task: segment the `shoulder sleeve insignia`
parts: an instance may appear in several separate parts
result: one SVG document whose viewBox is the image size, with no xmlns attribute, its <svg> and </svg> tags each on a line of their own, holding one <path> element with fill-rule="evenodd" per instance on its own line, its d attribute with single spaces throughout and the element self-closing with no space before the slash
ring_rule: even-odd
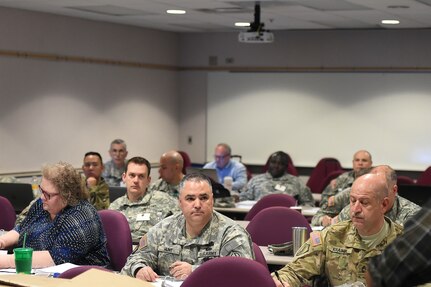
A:
<svg viewBox="0 0 431 287">
<path fill-rule="evenodd" d="M 321 236 L 320 232 L 314 231 L 310 233 L 311 242 L 312 246 L 317 246 L 322 244 Z"/>
</svg>

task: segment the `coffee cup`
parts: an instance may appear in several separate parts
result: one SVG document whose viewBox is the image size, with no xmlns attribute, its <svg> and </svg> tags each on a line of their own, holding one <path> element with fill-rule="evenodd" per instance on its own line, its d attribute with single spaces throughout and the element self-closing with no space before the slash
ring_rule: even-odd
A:
<svg viewBox="0 0 431 287">
<path fill-rule="evenodd" d="M 233 178 L 229 176 L 225 176 L 227 177 L 224 177 L 223 184 L 225 188 L 231 191 L 232 189 L 233 182 Z"/>
<path fill-rule="evenodd" d="M 15 259 L 16 273 L 32 274 L 31 273 L 32 265 L 32 261 L 33 249 L 31 248 L 24 247 L 22 248 L 17 248 L 13 249 Z"/>
</svg>

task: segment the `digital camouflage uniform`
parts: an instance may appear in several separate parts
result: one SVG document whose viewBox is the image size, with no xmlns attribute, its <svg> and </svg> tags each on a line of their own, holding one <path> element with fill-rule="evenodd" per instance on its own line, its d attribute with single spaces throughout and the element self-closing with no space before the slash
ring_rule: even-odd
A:
<svg viewBox="0 0 431 287">
<path fill-rule="evenodd" d="M 258 200 L 263 197 L 270 194 L 287 194 L 292 196 L 298 201 L 298 205 L 307 206 L 315 206 L 313 197 L 311 192 L 309 188 L 303 184 L 301 180 L 297 177 L 286 173 L 282 176 L 278 178 L 273 178 L 269 172 L 263 174 L 257 175 L 252 178 L 247 185 L 246 191 L 239 194 L 240 200 Z"/>
<path fill-rule="evenodd" d="M 164 180 L 160 178 L 149 186 L 148 190 L 151 191 L 161 191 L 166 193 L 173 197 L 173 198 L 178 199 L 179 195 L 179 184 L 177 185 L 171 185 Z"/>
<path fill-rule="evenodd" d="M 351 187 L 349 187 L 337 193 L 334 197 L 334 205 L 332 206 L 327 206 L 327 202 L 322 207 L 322 204 L 320 208 L 312 218 L 311 224 L 317 226 L 323 225 L 322 224 L 322 220 L 325 215 L 330 217 L 332 218 L 336 216 L 342 211 L 344 207 L 350 204 L 350 195 Z"/>
<path fill-rule="evenodd" d="M 136 202 L 129 201 L 127 194 L 121 197 L 120 197 L 110 204 L 109 209 L 117 210 L 123 213 L 126 217 L 130 227 L 133 241 L 138 241 L 143 235 L 147 233 L 149 229 L 161 220 L 170 215 L 178 211 L 179 211 L 178 202 L 170 196 L 163 192 L 157 191 L 146 191 L 144 196 Z"/>
<path fill-rule="evenodd" d="M 310 238 L 298 251 L 293 261 L 289 263 L 278 272 L 281 280 L 289 283 L 291 287 L 297 287 L 310 283 L 314 276 L 325 275 L 331 286 L 337 286 L 345 283 L 358 281 L 365 282 L 365 274 L 368 262 L 371 257 L 381 254 L 386 246 L 402 233 L 402 227 L 386 218 L 385 219 L 389 224 L 389 232 L 386 236 L 376 247 L 368 248 L 361 241 L 356 229 L 351 221 L 345 221 L 331 226 L 320 232 L 314 232 Z"/>
<path fill-rule="evenodd" d="M 19 181 L 18 179 L 12 176 L 1 176 L 0 178 L 0 182 L 5 183 L 18 183 Z"/>
<path fill-rule="evenodd" d="M 420 210 L 420 206 L 419 206 L 412 202 L 398 195 L 397 195 L 394 202 L 393 206 L 390 211 L 389 211 L 384 215 L 389 218 L 393 221 L 403 226 L 406 221 Z M 338 221 L 344 221 L 350 219 L 350 205 L 347 205 L 340 213 L 338 216 Z"/>
<path fill-rule="evenodd" d="M 126 165 L 125 165 L 121 168 L 117 168 L 112 160 L 105 163 L 104 164 L 104 170 L 102 174 L 102 176 L 106 181 L 109 186 L 120 186 L 120 185 L 122 181 L 122 175 L 125 171 L 125 169 Z M 124 161 L 127 162 L 127 161 L 128 160 Z"/>
<path fill-rule="evenodd" d="M 101 177 L 96 186 L 89 188 L 86 185 L 86 180 L 87 179 L 83 178 L 83 183 L 86 189 L 89 194 L 89 200 L 92 205 L 98 210 L 106 209 L 108 208 L 110 203 L 109 194 L 109 187 L 108 185 L 103 178 L 102 179 Z"/>
<path fill-rule="evenodd" d="M 254 259 L 254 255 L 250 235 L 244 229 L 231 219 L 215 211 L 214 210 L 212 218 L 208 224 L 204 227 L 201 233 L 198 237 L 191 239 L 186 239 L 185 222 L 185 218 L 181 212 L 160 222 L 147 233 L 144 245 L 136 252 L 130 256 L 121 272 L 130 276 L 134 277 L 139 268 L 150 266 L 158 275 L 165 276 L 169 275 L 169 266 L 176 261 L 187 262 L 192 265 L 194 269 L 207 260 L 218 257 L 227 256 L 237 256 Z"/>
</svg>

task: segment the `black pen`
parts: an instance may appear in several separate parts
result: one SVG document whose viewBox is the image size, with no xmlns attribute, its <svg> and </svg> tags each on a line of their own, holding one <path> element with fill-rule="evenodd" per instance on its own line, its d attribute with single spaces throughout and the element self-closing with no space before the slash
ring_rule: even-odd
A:
<svg viewBox="0 0 431 287">
<path fill-rule="evenodd" d="M 276 271 L 274 272 L 277 278 L 280 282 L 283 287 L 285 287 L 279 276 L 278 272 Z"/>
</svg>

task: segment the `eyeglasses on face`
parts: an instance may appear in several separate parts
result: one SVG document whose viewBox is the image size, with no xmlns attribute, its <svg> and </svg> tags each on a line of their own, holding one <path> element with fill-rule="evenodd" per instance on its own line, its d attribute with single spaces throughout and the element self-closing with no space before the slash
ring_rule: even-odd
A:
<svg viewBox="0 0 431 287">
<path fill-rule="evenodd" d="M 222 160 L 231 155 L 229 154 L 225 154 L 227 155 L 214 155 L 214 157 L 217 161 L 218 159 Z"/>
<path fill-rule="evenodd" d="M 39 189 L 41 193 L 42 193 L 46 200 L 50 200 L 51 198 L 52 197 L 60 194 L 58 193 L 49 193 L 42 189 L 40 185 L 39 184 Z"/>
</svg>

